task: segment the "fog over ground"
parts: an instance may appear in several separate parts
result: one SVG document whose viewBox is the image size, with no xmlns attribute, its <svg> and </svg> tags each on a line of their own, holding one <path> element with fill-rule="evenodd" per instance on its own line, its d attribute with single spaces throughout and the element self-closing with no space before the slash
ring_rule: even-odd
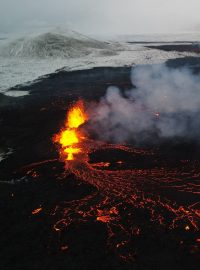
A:
<svg viewBox="0 0 200 270">
<path fill-rule="evenodd" d="M 14 32 L 24 29 L 60 25 L 66 25 L 71 28 L 86 34 L 131 34 L 160 33 L 191 32 L 200 30 L 200 15 L 199 17 L 200 4 L 199 0 L 123 0 L 55 0 L 42 0 L 38 1 L 28 0 L 0 0 L 0 32 Z"/>
</svg>

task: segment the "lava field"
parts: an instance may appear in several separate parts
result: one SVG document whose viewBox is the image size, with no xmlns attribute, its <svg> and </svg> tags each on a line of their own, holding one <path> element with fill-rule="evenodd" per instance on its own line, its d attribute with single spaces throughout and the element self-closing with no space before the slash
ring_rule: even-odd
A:
<svg viewBox="0 0 200 270">
<path fill-rule="evenodd" d="M 0 226 L 1 242 L 0 265 L 2 270 L 13 269 L 82 269 L 162 269 L 197 269 L 200 261 L 200 237 L 199 233 L 200 221 L 200 149 L 197 142 L 187 141 L 167 140 L 157 145 L 137 147 L 132 144 L 118 144 L 100 141 L 94 137 L 81 135 L 87 117 L 78 124 L 71 125 L 68 130 L 73 137 L 70 146 L 63 138 L 66 127 L 65 122 L 73 108 L 77 108 L 82 115 L 84 108 L 78 101 L 98 101 L 105 93 L 108 86 L 115 85 L 125 90 L 131 88 L 129 67 L 121 68 L 96 68 L 91 70 L 68 72 L 60 71 L 28 86 L 19 86 L 13 90 L 29 90 L 31 95 L 16 98 L 0 96 L 1 150 L 5 152 L 13 152 L 0 162 L 0 196 L 1 222 Z M 196 59 L 184 59 L 186 65 L 193 64 L 197 73 Z M 183 60 L 169 61 L 169 66 L 177 67 L 178 63 L 183 64 Z"/>
</svg>

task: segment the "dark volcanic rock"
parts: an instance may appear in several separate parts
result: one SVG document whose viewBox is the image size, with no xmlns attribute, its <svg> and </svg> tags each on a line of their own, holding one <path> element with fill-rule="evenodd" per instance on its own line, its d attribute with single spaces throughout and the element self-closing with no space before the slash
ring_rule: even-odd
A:
<svg viewBox="0 0 200 270">
<path fill-rule="evenodd" d="M 195 43 L 193 44 L 181 44 L 177 45 L 177 44 L 160 45 L 152 46 L 154 45 L 148 46 L 146 46 L 147 48 L 163 50 L 164 51 L 169 51 L 186 52 L 196 53 L 199 54 L 200 52 L 200 44 L 195 44 Z"/>
</svg>

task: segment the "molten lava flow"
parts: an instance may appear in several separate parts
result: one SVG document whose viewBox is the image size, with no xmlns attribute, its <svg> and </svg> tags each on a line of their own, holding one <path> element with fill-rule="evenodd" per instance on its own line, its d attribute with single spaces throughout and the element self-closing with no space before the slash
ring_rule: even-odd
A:
<svg viewBox="0 0 200 270">
<path fill-rule="evenodd" d="M 42 208 L 38 208 L 32 211 L 32 215 L 35 215 L 41 212 L 42 210 Z"/>
<path fill-rule="evenodd" d="M 78 128 L 87 120 L 87 116 L 84 110 L 84 106 L 83 101 L 78 101 L 69 111 L 67 117 L 66 124 L 65 122 L 65 127 L 61 130 L 59 134 L 58 134 L 54 137 L 54 141 L 60 144 L 61 146 L 61 154 L 65 159 L 66 160 L 74 160 L 74 155 L 80 153 L 81 149 L 78 144 L 80 143 L 83 138 L 83 136 L 79 130 L 78 132 Z"/>
</svg>

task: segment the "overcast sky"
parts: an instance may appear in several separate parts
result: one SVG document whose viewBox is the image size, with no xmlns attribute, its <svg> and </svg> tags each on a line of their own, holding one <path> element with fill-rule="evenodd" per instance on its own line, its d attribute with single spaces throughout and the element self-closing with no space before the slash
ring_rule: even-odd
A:
<svg viewBox="0 0 200 270">
<path fill-rule="evenodd" d="M 65 24 L 69 27 L 80 32 L 87 34 L 130 34 L 179 32 L 200 30 L 200 0 L 0 0 L 0 31 L 16 31 L 29 27 L 52 26 L 61 24 Z"/>
</svg>

